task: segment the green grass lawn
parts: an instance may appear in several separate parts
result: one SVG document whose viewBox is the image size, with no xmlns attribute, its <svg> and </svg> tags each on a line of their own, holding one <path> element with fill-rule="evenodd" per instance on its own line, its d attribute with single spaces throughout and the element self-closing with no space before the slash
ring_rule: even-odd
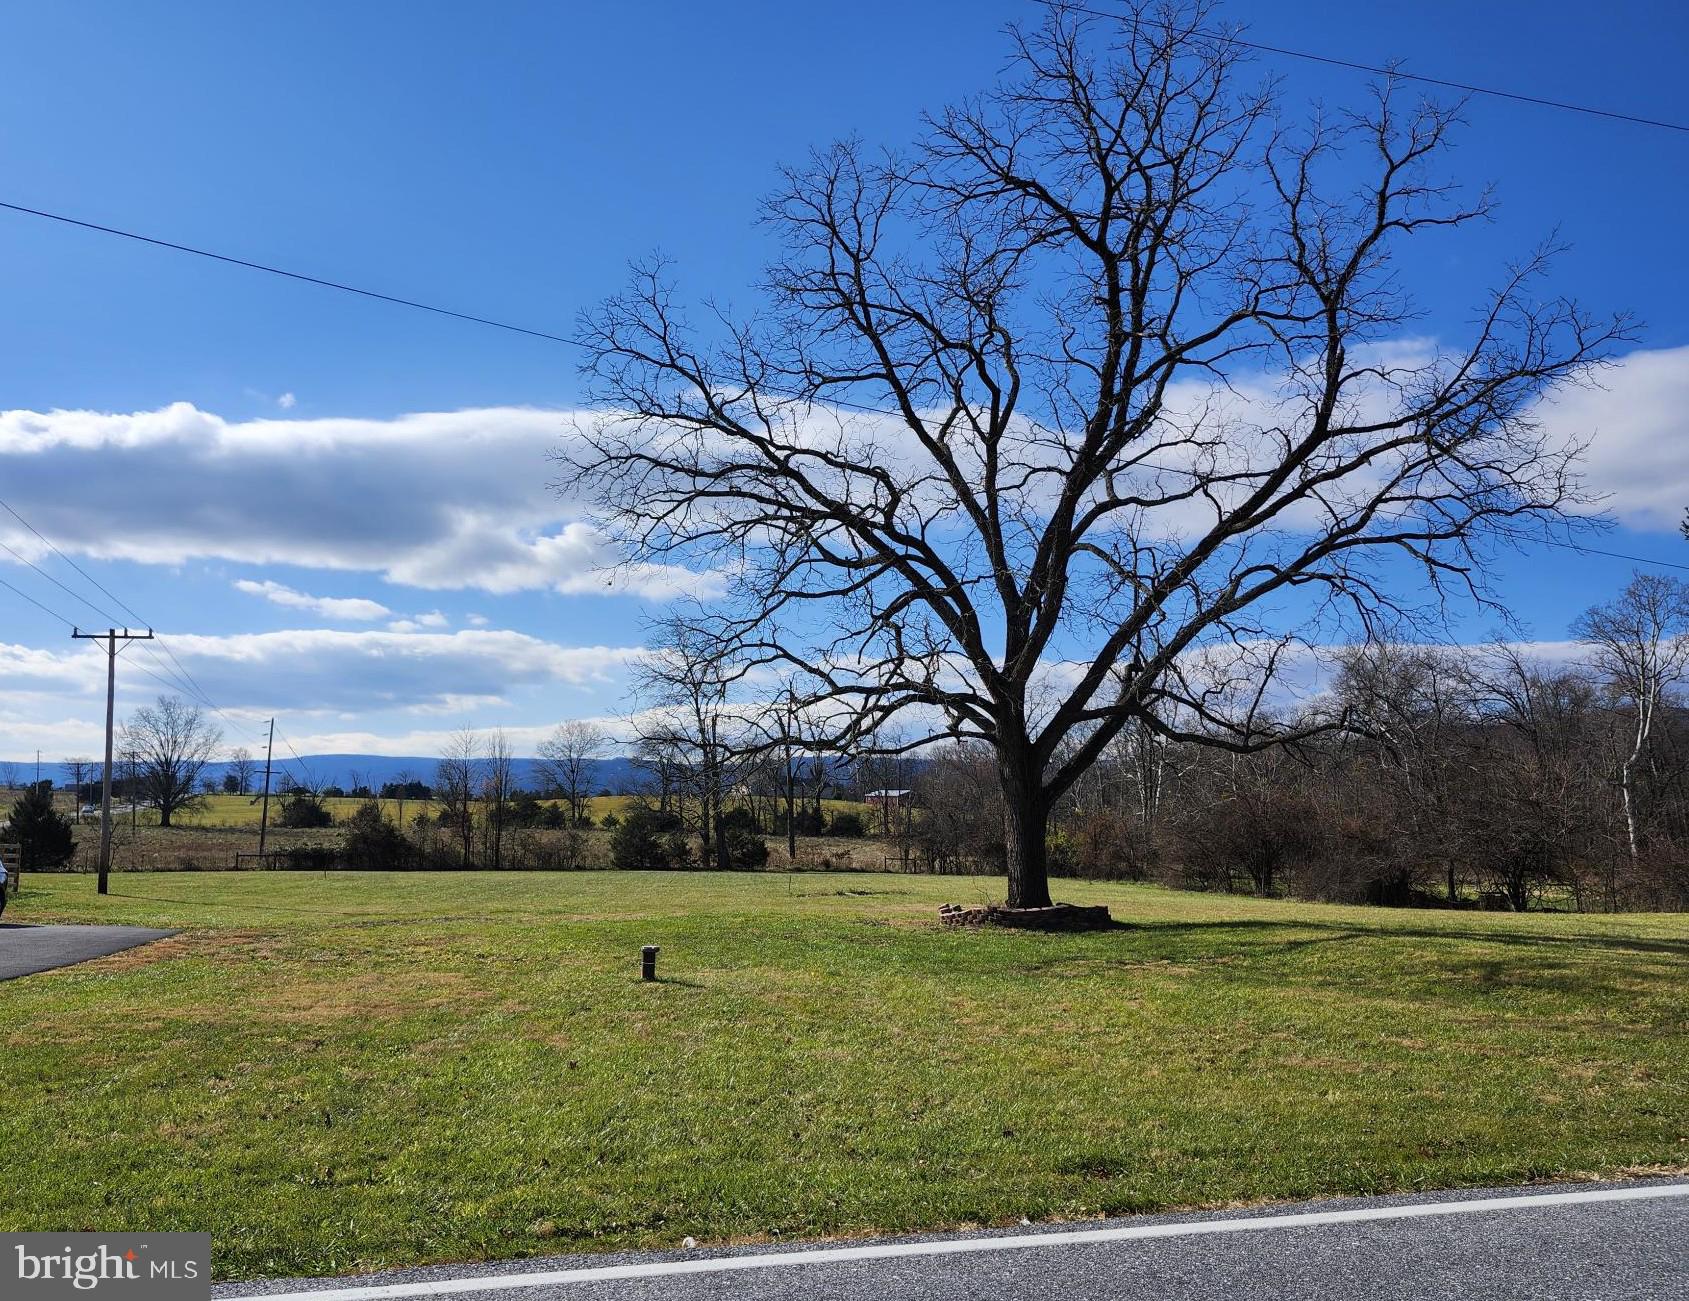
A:
<svg viewBox="0 0 1689 1301">
<path fill-rule="evenodd" d="M 1077 937 L 944 931 L 933 923 L 938 902 L 996 898 L 1001 882 L 842 874 L 119 875 L 104 900 L 88 878 L 34 876 L 6 920 L 122 921 L 189 928 L 174 941 L 0 987 L 0 1230 L 212 1230 L 220 1277 L 339 1272 L 380 1265 L 763 1237 L 797 1238 L 1150 1209 L 1689 1166 L 1689 917 L 1509 916 L 1337 908 L 1064 882 L 1061 896 L 1109 903 L 1128 927 Z M 638 948 L 660 943 L 662 984 L 637 981 Z"/>
</svg>

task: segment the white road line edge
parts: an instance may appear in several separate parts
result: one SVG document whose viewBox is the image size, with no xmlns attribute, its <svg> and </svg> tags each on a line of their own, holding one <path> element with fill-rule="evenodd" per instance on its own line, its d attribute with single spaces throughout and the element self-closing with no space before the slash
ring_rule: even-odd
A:
<svg viewBox="0 0 1689 1301">
<path fill-rule="evenodd" d="M 1504 1211 L 1689 1196 L 1689 1183 L 1399 1205 L 1240 1218 L 1203 1220 L 1006 1236 L 893 1243 L 571 1269 L 537 1273 L 500 1275 L 262 1294 L 291 1301 L 372 1301 L 509 1290 L 544 1286 L 896 1258 L 1103 1244 L 1139 1240 Z"/>
</svg>

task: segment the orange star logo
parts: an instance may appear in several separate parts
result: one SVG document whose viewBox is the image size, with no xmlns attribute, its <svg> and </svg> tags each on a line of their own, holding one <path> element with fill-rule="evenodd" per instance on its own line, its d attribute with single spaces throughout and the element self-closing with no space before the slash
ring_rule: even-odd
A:
<svg viewBox="0 0 1689 1301">
<path fill-rule="evenodd" d="M 137 1255 L 133 1249 L 129 1249 L 125 1254 L 125 1260 L 132 1262 L 137 1259 Z"/>
</svg>

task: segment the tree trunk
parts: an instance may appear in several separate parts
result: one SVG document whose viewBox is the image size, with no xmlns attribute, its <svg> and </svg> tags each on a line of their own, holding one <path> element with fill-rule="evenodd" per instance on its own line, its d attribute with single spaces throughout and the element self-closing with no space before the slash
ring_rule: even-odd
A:
<svg viewBox="0 0 1689 1301">
<path fill-rule="evenodd" d="M 1029 763 L 1017 756 L 1005 756 L 1000 765 L 1005 815 L 1005 841 L 1007 876 L 1007 902 L 1010 907 L 1048 907 L 1052 903 L 1048 886 L 1046 832 L 1049 809 L 1044 799 L 1040 781 L 1029 770 Z"/>
<path fill-rule="evenodd" d="M 1623 810 L 1626 827 L 1628 853 L 1631 863 L 1635 864 L 1639 856 L 1637 820 L 1635 815 L 1633 793 L 1633 769 L 1640 751 L 1641 743 L 1639 738 L 1638 747 L 1622 765 L 1620 782 Z"/>
<path fill-rule="evenodd" d="M 785 799 L 786 833 L 789 866 L 795 865 L 796 849 L 795 812 L 795 777 L 789 752 L 786 764 L 786 794 Z"/>
</svg>

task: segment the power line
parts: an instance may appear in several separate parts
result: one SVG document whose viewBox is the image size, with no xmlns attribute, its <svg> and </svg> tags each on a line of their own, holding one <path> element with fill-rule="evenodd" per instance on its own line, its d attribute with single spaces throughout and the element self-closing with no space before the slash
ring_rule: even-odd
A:
<svg viewBox="0 0 1689 1301">
<path fill-rule="evenodd" d="M 578 339 L 357 286 L 0 199 L 0 208 L 92 231 L 475 324 L 577 347 Z M 1689 124 L 1681 123 L 1404 71 L 1241 38 L 1235 34 L 1195 27 L 1192 33 L 1264 53 L 1457 90 L 1462 92 L 1689 134 Z M 69 566 L 140 623 L 146 620 L 63 552 L 3 499 L 1 506 Z M 172 662 L 182 681 L 169 682 L 153 673 L 148 674 L 176 690 L 185 688 L 233 726 L 237 725 L 214 702 L 162 638 L 158 644 Z M 1587 555 L 1596 555 L 1641 564 L 1689 571 L 1689 564 L 1647 558 L 1544 538 L 1549 545 Z M 110 619 L 111 615 L 6 545 L 7 551 L 83 604 Z M 898 419 L 899 413 L 835 397 L 832 405 Z M 2 578 L 0 583 L 49 615 L 74 628 L 75 624 Z M 1060 4 L 1065 10 L 1113 20 L 1123 20 L 1124 14 L 1078 5 Z M 1148 468 L 1177 473 L 1191 472 L 1144 462 Z M 1059 0 L 1036 0 L 1049 6 Z"/>
<path fill-rule="evenodd" d="M 133 664 L 133 668 L 173 691 L 179 691 L 183 689 L 180 683 L 167 678 L 149 668 L 143 663 L 138 661 Z M 154 659 L 155 664 L 160 663 Z"/>
<path fill-rule="evenodd" d="M 232 726 L 236 726 L 226 713 L 213 702 L 209 695 L 182 663 L 166 641 L 160 639 L 160 646 L 179 672 L 213 711 L 217 713 Z"/>
<path fill-rule="evenodd" d="M 0 200 L 0 208 L 233 265 L 439 315 L 564 344 L 577 342 L 563 336 L 482 316 L 461 312 L 416 300 L 399 297 L 262 263 L 76 218 L 67 215 Z"/>
<path fill-rule="evenodd" d="M 295 760 L 300 764 L 302 769 L 306 767 L 305 760 L 299 754 L 289 738 L 284 733 L 281 738 Z"/>
<path fill-rule="evenodd" d="M 74 561 L 7 502 L 0 500 L 0 505 L 32 534 L 88 582 L 112 600 L 139 624 L 151 628 L 151 624 Z M 123 621 L 106 609 L 93 602 L 0 540 L 0 547 L 85 606 L 115 625 Z M 177 681 L 167 681 L 156 674 L 148 674 L 174 690 L 184 691 L 191 696 L 196 695 L 215 712 L 222 713 L 162 639 L 154 638 L 176 666 Z M 153 662 L 168 673 L 168 669 L 154 657 Z M 143 648 L 151 656 L 151 648 Z"/>
<path fill-rule="evenodd" d="M 0 505 L 33 535 L 88 582 L 112 600 L 139 624 L 151 628 L 151 623 L 77 564 L 9 503 L 0 499 Z M 93 602 L 18 552 L 1 539 L 1 548 L 88 608 L 115 625 L 124 622 L 108 610 Z M 159 645 L 176 665 L 181 680 L 166 684 L 177 690 L 185 690 L 191 695 L 197 693 L 215 711 L 215 706 L 166 644 L 160 638 Z M 192 688 L 185 686 L 183 682 L 192 684 Z"/>
<path fill-rule="evenodd" d="M 55 611 L 3 578 L 0 578 L 0 586 L 4 586 L 31 604 L 74 630 L 76 625 L 73 621 Z"/>
<path fill-rule="evenodd" d="M 579 346 L 580 340 L 550 332 L 303 273 L 273 265 L 0 199 L 0 208 L 80 228 L 396 305 L 566 345 Z M 1244 39 L 1238 35 L 1195 27 L 1191 33 L 1268 54 L 1292 58 L 1479 95 L 1689 134 L 1689 124 L 1654 118 L 1420 74 Z M 1122 20 L 1126 15 L 1083 6 L 1062 4 L 1057 0 L 1034 0 L 1039 3 L 1110 20 Z"/>
<path fill-rule="evenodd" d="M 105 594 L 137 621 L 149 628 L 149 640 L 155 640 L 175 667 L 171 668 L 155 657 L 150 647 L 142 647 L 150 662 L 167 677 L 137 662 L 137 669 L 173 691 L 179 691 L 207 707 L 239 733 L 241 726 L 218 705 L 186 667 L 164 639 L 153 634 L 151 623 L 78 565 L 44 534 L 7 502 L 0 500 L 0 505 L 41 542 L 92 585 Z M 115 624 L 121 621 L 19 553 L 1 539 L 0 547 L 68 594 Z M 6 586 L 48 613 L 75 627 L 72 621 L 64 619 L 8 582 Z M 131 640 L 124 649 L 139 643 Z"/>
<path fill-rule="evenodd" d="M 293 776 L 296 784 L 301 787 L 309 787 L 309 782 L 305 779 L 310 776 L 309 767 L 288 738 L 283 734 L 276 732 L 275 736 L 282 740 L 298 765 L 293 771 Z M 283 765 L 291 766 L 285 757 L 280 760 Z"/>
<path fill-rule="evenodd" d="M 1688 124 L 1452 80 L 1402 71 L 1399 67 L 1378 66 L 1281 46 L 1246 40 L 1234 34 L 1202 28 L 1191 28 L 1191 34 L 1204 36 L 1260 52 L 1456 90 L 1467 93 L 1689 134 Z M 1039 4 L 1117 21 L 1127 18 L 1125 14 L 1065 3 L 1060 0 L 1034 0 Z"/>
<path fill-rule="evenodd" d="M 107 611 L 96 605 L 26 557 L 4 541 L 0 539 L 0 549 L 4 549 L 20 563 L 26 566 L 103 618 L 110 620 L 114 624 L 122 622 Z"/>
<path fill-rule="evenodd" d="M 4 499 L 0 499 L 0 505 L 63 561 L 139 623 L 146 624 L 146 620 L 97 580 L 85 571 L 26 519 Z"/>
<path fill-rule="evenodd" d="M 1664 567 L 1678 570 L 1689 571 L 1689 564 L 1650 558 L 1596 548 L 1585 547 L 1579 544 L 1551 539 L 1539 539 L 1548 545 L 1588 555 L 1592 555 L 1624 560 L 1639 564 Z"/>
</svg>

